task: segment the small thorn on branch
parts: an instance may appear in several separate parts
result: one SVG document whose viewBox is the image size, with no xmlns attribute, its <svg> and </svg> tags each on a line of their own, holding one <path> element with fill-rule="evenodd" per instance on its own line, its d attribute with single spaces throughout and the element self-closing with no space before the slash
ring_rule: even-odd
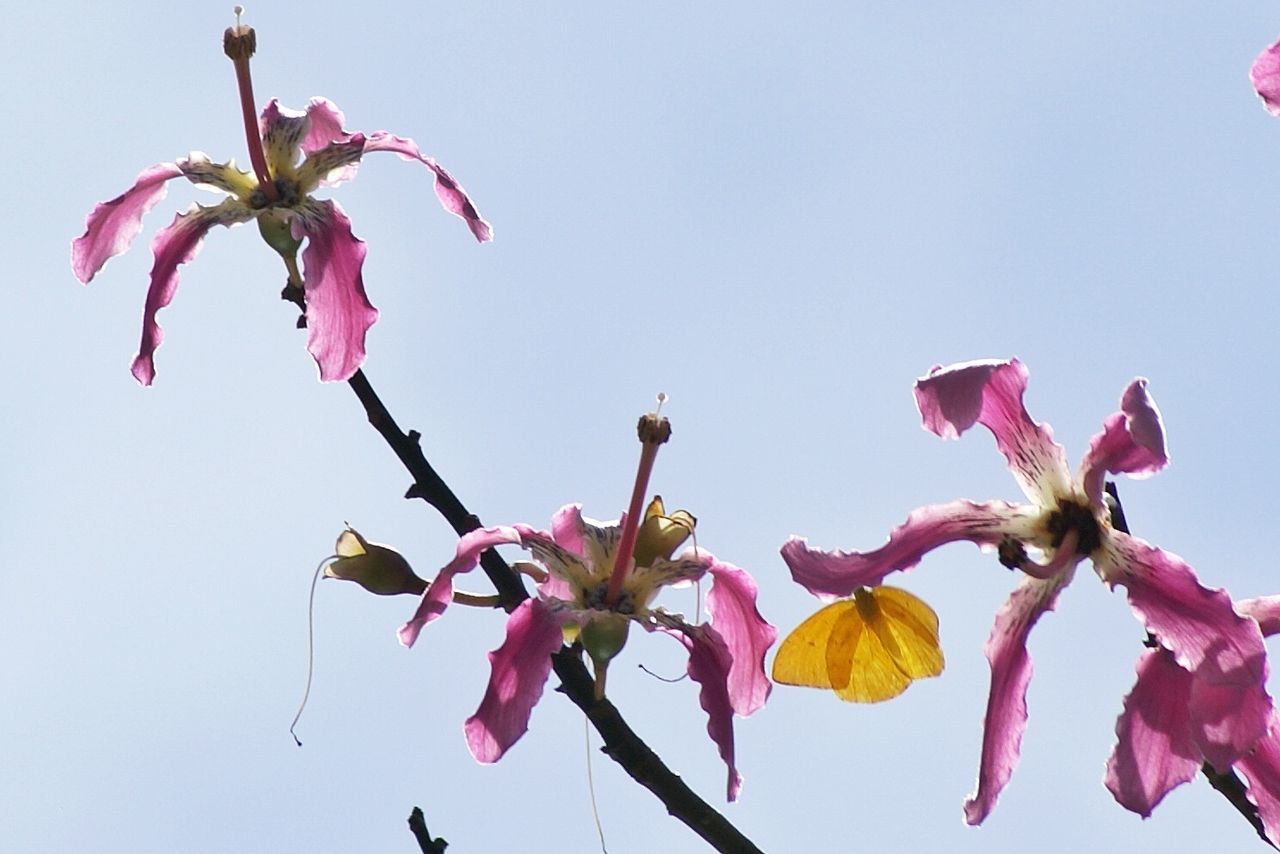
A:
<svg viewBox="0 0 1280 854">
<path fill-rule="evenodd" d="M 416 805 L 412 810 L 408 820 L 409 828 L 414 835 L 422 854 L 443 854 L 448 846 L 447 841 L 442 838 L 432 839 L 425 823 L 424 812 Z"/>
<path fill-rule="evenodd" d="M 306 304 L 302 289 L 293 285 L 292 283 L 287 282 L 282 290 L 280 296 L 282 300 L 289 302 L 297 306 L 302 313 L 298 318 L 296 322 L 296 328 L 301 329 L 307 328 L 307 324 L 305 312 Z"/>
</svg>

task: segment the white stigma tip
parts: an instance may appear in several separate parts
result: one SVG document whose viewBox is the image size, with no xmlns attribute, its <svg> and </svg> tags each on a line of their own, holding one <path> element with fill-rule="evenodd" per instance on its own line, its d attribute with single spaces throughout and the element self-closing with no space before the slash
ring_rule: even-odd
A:
<svg viewBox="0 0 1280 854">
<path fill-rule="evenodd" d="M 236 26 L 238 29 L 241 25 L 241 18 L 245 10 L 242 5 L 237 5 L 232 8 L 236 18 Z"/>
<path fill-rule="evenodd" d="M 654 414 L 656 415 L 660 413 L 662 406 L 668 401 L 668 397 L 665 392 L 659 392 L 656 397 L 657 403 L 657 409 Z"/>
</svg>

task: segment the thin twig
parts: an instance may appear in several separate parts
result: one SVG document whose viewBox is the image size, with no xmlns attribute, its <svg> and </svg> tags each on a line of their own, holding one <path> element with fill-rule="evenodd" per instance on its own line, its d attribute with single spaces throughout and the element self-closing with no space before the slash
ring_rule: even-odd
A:
<svg viewBox="0 0 1280 854">
<path fill-rule="evenodd" d="M 1247 787 L 1234 770 L 1229 768 L 1225 773 L 1218 773 L 1209 762 L 1204 762 L 1201 767 L 1201 771 L 1213 788 L 1221 794 L 1252 826 L 1263 841 L 1269 846 L 1275 848 L 1267 836 L 1265 827 L 1258 813 L 1257 807 L 1248 798 L 1246 794 Z M 1108 481 L 1105 485 L 1105 491 L 1111 499 L 1110 513 L 1112 527 L 1127 534 L 1131 533 L 1129 529 L 1115 483 Z"/>
</svg>

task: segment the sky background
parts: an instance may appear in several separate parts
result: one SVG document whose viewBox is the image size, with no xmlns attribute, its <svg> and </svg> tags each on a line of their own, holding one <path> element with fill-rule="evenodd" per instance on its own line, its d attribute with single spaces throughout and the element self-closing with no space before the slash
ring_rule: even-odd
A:
<svg viewBox="0 0 1280 854">
<path fill-rule="evenodd" d="M 785 632 L 819 605 L 791 580 L 776 550 L 793 533 L 825 548 L 872 549 L 920 503 L 1021 496 L 984 430 L 947 444 L 920 429 L 910 384 L 936 363 L 1017 355 L 1031 368 L 1028 411 L 1051 424 L 1074 465 L 1131 378 L 1144 375 L 1164 415 L 1174 465 L 1151 480 L 1120 484 L 1133 532 L 1184 556 L 1205 582 L 1244 597 L 1280 592 L 1275 560 L 1277 237 L 1280 123 L 1263 112 L 1246 78 L 1253 57 L 1280 34 L 1276 3 L 670 3 L 251 3 L 256 95 L 297 107 L 322 94 L 344 109 L 350 129 L 408 134 L 456 174 L 496 231 L 483 247 L 435 203 L 428 171 L 389 155 L 370 155 L 355 182 L 333 190 L 369 247 L 364 282 L 382 317 L 369 335 L 368 377 L 466 503 L 487 522 L 545 524 L 560 505 L 579 500 L 590 517 L 614 519 L 627 501 L 638 454 L 633 423 L 664 390 L 675 435 L 659 456 L 652 488 L 698 517 L 699 544 L 754 573 L 765 614 Z M 329 581 L 316 597 L 316 683 L 295 746 L 287 731 L 305 680 L 307 585 L 346 519 L 372 540 L 393 544 L 428 578 L 454 551 L 453 533 L 425 504 L 401 499 L 409 480 L 343 385 L 322 385 L 280 292 L 285 273 L 251 226 L 212 232 L 168 310 L 152 389 L 131 379 L 154 231 L 206 192 L 176 181 L 133 247 L 84 288 L 71 275 L 67 250 L 94 204 L 124 190 L 143 167 L 197 150 L 247 163 L 231 64 L 220 51 L 231 3 L 131 4 L 10 4 L 6 9 L 6 195 L 7 391 L 0 399 L 0 535 L 9 545 L 0 607 L 0 847 L 12 852 L 414 852 L 404 817 L 420 804 L 432 829 L 461 851 L 598 851 L 589 803 L 582 715 L 549 687 L 526 737 L 495 767 L 472 762 L 460 729 L 481 698 L 501 616 L 458 607 L 406 652 L 393 634 L 415 604 Z M 935 552 L 899 583 L 938 611 L 948 669 L 892 702 L 864 708 L 815 690 L 778 687 L 766 709 L 736 725 L 744 792 L 725 814 L 765 851 L 1147 851 L 1262 850 L 1250 827 L 1201 779 L 1177 789 L 1146 822 L 1117 806 L 1100 781 L 1144 633 L 1121 596 L 1085 568 L 1031 637 L 1036 668 L 1021 764 L 984 827 L 965 827 L 960 808 L 976 774 L 988 677 L 981 646 L 1014 579 L 990 557 L 963 543 Z M 724 775 L 692 685 L 651 679 L 684 669 L 678 644 L 637 634 L 610 674 L 610 694 L 634 728 L 705 798 L 723 807 Z M 707 849 L 609 761 L 596 755 L 599 814 L 613 853 Z M 690 592 L 662 600 L 689 614 Z"/>
</svg>

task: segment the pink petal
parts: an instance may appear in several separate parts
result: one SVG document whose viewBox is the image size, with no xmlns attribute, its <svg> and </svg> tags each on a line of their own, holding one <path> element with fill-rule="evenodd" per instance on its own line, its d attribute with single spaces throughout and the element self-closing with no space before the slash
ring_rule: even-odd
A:
<svg viewBox="0 0 1280 854">
<path fill-rule="evenodd" d="M 531 712 L 541 696 L 552 665 L 551 657 L 563 644 L 563 635 L 559 620 L 539 598 L 524 600 L 511 614 L 506 625 L 506 638 L 499 648 L 489 653 L 491 675 L 483 700 L 475 713 L 466 720 L 464 730 L 468 746 L 476 760 L 483 763 L 495 763 L 527 730 Z"/>
<path fill-rule="evenodd" d="M 569 504 L 559 509 L 553 517 L 551 525 L 551 535 L 554 541 L 562 548 L 580 557 L 585 557 L 585 546 L 583 540 L 585 525 L 581 512 L 581 504 Z"/>
<path fill-rule="evenodd" d="M 303 141 L 308 137 L 310 125 L 307 114 L 279 106 L 279 100 L 272 98 L 264 108 L 259 119 L 259 128 L 265 155 L 271 170 L 271 178 L 276 178 L 297 162 Z"/>
<path fill-rule="evenodd" d="M 1280 41 L 1263 50 L 1255 60 L 1250 70 L 1250 79 L 1266 110 L 1273 115 L 1280 116 Z"/>
<path fill-rule="evenodd" d="M 126 251 L 141 229 L 141 218 L 162 199 L 166 192 L 165 182 L 182 174 L 176 163 L 159 163 L 141 172 L 132 187 L 112 200 L 98 204 L 86 219 L 86 232 L 72 242 L 72 265 L 74 273 L 81 282 L 87 284 L 109 259 Z"/>
<path fill-rule="evenodd" d="M 1273 711 L 1273 703 L 1265 687 L 1265 674 L 1260 684 L 1216 684 L 1201 678 L 1194 678 L 1190 695 L 1189 708 L 1191 733 L 1200 755 L 1220 773 L 1225 773 L 1232 764 L 1251 750 L 1266 731 Z"/>
<path fill-rule="evenodd" d="M 1268 637 L 1280 633 L 1280 596 L 1270 596 L 1238 601 L 1234 604 L 1237 612 L 1256 621 L 1264 637 Z"/>
<path fill-rule="evenodd" d="M 1200 766 L 1199 752 L 1192 740 L 1189 707 L 1193 678 L 1166 649 L 1144 651 L 1137 664 L 1137 681 L 1125 701 L 1116 726 L 1117 743 L 1107 764 L 1105 784 L 1120 805 L 1146 818 L 1170 790 L 1194 778 Z"/>
<path fill-rule="evenodd" d="M 536 560 L 542 563 L 549 573 L 547 579 L 538 585 L 538 591 L 541 595 L 558 599 L 565 602 L 573 602 L 577 598 L 574 585 L 581 587 L 590 583 L 591 573 L 582 558 L 562 547 L 553 539 L 552 535 L 523 524 L 516 524 L 515 528 L 520 536 L 521 545 L 530 551 Z"/>
<path fill-rule="evenodd" d="M 688 675 L 700 685 L 700 705 L 708 715 L 707 731 L 728 768 L 727 801 L 735 801 L 741 788 L 742 778 L 736 769 L 733 724 L 733 705 L 728 684 L 732 665 L 732 657 L 727 646 L 715 629 L 709 625 L 693 626 L 682 625 L 678 628 L 662 626 L 664 631 L 681 641 L 689 652 Z"/>
<path fill-rule="evenodd" d="M 999 612 L 985 648 L 992 674 L 992 678 L 984 721 L 984 733 L 977 789 L 964 803 L 965 821 L 971 825 L 980 824 L 992 810 L 1019 759 L 1021 738 L 1027 721 L 1026 692 L 1033 670 L 1026 643 L 1030 630 L 1042 615 L 1054 607 L 1059 591 L 1072 580 L 1074 567 L 1046 580 L 1024 577 Z"/>
<path fill-rule="evenodd" d="M 481 242 L 491 241 L 492 230 L 489 224 L 480 216 L 464 190 L 449 173 L 432 158 L 424 156 L 413 140 L 378 131 L 369 136 L 364 149 L 366 153 L 372 151 L 393 151 L 406 160 L 416 160 L 424 164 L 436 174 L 435 193 L 446 210 L 464 219 L 476 239 Z"/>
<path fill-rule="evenodd" d="M 192 260 L 198 252 L 205 234 L 217 223 L 228 224 L 236 219 L 226 215 L 227 207 L 204 208 L 196 206 L 187 212 L 177 215 L 171 224 L 157 233 L 152 243 L 154 262 L 144 308 L 143 328 L 139 350 L 131 366 L 131 373 L 142 386 L 150 386 L 155 376 L 153 354 L 163 341 L 163 333 L 156 319 L 157 312 L 171 302 L 179 282 L 178 266 Z"/>
<path fill-rule="evenodd" d="M 302 152 L 309 157 L 332 144 L 344 145 L 359 138 L 362 153 L 364 140 L 363 135 L 350 133 L 345 128 L 345 119 L 341 111 L 331 102 L 325 98 L 311 98 L 306 111 L 310 124 L 308 134 L 301 144 Z M 357 171 L 360 154 L 346 156 L 351 161 L 326 170 L 328 174 L 320 174 L 322 185 L 332 187 L 354 178 Z"/>
<path fill-rule="evenodd" d="M 305 226 L 308 242 L 303 254 L 308 341 L 307 348 L 318 363 L 321 381 L 343 381 L 349 379 L 361 366 L 365 358 L 365 337 L 368 329 L 376 321 L 378 313 L 368 300 L 363 285 L 361 270 L 366 251 L 364 242 L 353 235 L 349 219 L 336 202 L 327 200 L 311 203 L 317 215 L 306 218 Z"/>
<path fill-rule="evenodd" d="M 766 673 L 764 661 L 768 649 L 777 640 L 777 630 L 763 618 L 757 607 L 758 588 L 751 576 L 740 568 L 712 558 L 710 569 L 713 581 L 706 604 L 711 624 L 723 639 L 731 657 L 731 665 L 727 683 L 730 703 L 735 713 L 746 716 L 763 707 L 771 691 L 771 683 Z"/>
<path fill-rule="evenodd" d="M 1223 589 L 1209 590 L 1200 584 L 1191 568 L 1177 556 L 1122 532 L 1112 532 L 1094 561 L 1099 574 L 1111 585 L 1120 584 L 1126 587 L 1130 604 L 1136 615 L 1164 646 L 1174 653 L 1180 665 L 1210 683 L 1253 686 L 1260 690 L 1265 676 L 1265 648 L 1257 623 L 1236 613 L 1229 595 Z"/>
<path fill-rule="evenodd" d="M 554 515 L 551 524 L 550 540 L 562 551 L 580 558 L 585 556 L 584 532 L 585 523 L 581 514 L 581 504 L 569 504 L 561 508 Z M 537 589 L 540 595 L 557 599 L 566 602 L 574 602 L 575 594 L 571 584 L 553 572 L 549 572 L 545 581 L 539 583 Z M 544 532 L 534 532 L 530 529 L 531 534 L 536 534 L 536 538 L 540 543 L 548 539 Z M 587 573 L 584 566 L 583 573 Z"/>
<path fill-rule="evenodd" d="M 544 598 L 555 599 L 565 603 L 575 603 L 577 598 L 573 586 L 567 581 L 551 572 L 547 572 L 546 577 L 543 581 L 537 583 L 536 588 L 538 594 Z"/>
<path fill-rule="evenodd" d="M 1015 478 L 1029 499 L 1041 505 L 1052 505 L 1056 496 L 1069 494 L 1071 484 L 1064 451 L 1053 441 L 1050 427 L 1031 420 L 1022 403 L 1028 372 L 1020 361 L 1015 359 L 1008 361 L 984 361 L 961 363 L 947 367 L 935 366 L 928 376 L 916 381 L 915 394 L 925 428 L 945 439 L 956 438 L 975 423 L 981 423 L 991 431 Z"/>
<path fill-rule="evenodd" d="M 364 137 L 357 133 L 350 140 L 331 143 L 309 154 L 296 171 L 298 193 L 310 194 L 319 186 L 335 186 L 354 177 L 358 162 L 363 155 Z"/>
<path fill-rule="evenodd" d="M 306 109 L 306 115 L 309 121 L 308 133 L 300 144 L 302 152 L 308 155 L 332 143 L 349 141 L 354 135 L 344 129 L 345 121 L 344 114 L 332 102 L 322 97 L 315 97 L 310 100 Z"/>
<path fill-rule="evenodd" d="M 795 581 L 820 598 L 847 597 L 859 586 L 876 587 L 891 571 L 912 569 L 930 550 L 954 541 L 967 540 L 979 545 L 996 545 L 1007 535 L 1023 538 L 1031 534 L 1026 508 L 1001 501 L 982 503 L 960 500 L 945 504 L 925 506 L 912 511 L 905 523 L 892 532 L 886 545 L 867 553 L 835 551 L 827 552 L 810 548 L 804 539 L 793 537 L 780 549 Z"/>
<path fill-rule="evenodd" d="M 469 572 L 475 568 L 482 553 L 488 549 L 497 545 L 521 542 L 519 533 L 512 527 L 501 527 L 475 529 L 459 539 L 454 559 L 440 570 L 425 592 L 412 618 L 398 630 L 399 639 L 404 646 L 412 647 L 422 629 L 430 622 L 441 616 L 453 599 L 452 579 L 456 574 Z"/>
<path fill-rule="evenodd" d="M 1160 413 L 1147 391 L 1147 380 L 1139 378 L 1134 380 L 1126 389 L 1121 400 L 1121 410 L 1107 418 L 1101 433 L 1093 437 L 1090 447 L 1081 464 L 1081 478 L 1086 495 L 1095 503 L 1101 501 L 1104 480 L 1107 473 L 1125 473 L 1137 478 L 1149 476 L 1167 465 L 1168 458 Z"/>
<path fill-rule="evenodd" d="M 1273 713 L 1267 736 L 1259 741 L 1253 752 L 1239 759 L 1235 767 L 1245 775 L 1249 783 L 1247 794 L 1249 799 L 1257 808 L 1268 838 L 1275 845 L 1280 845 L 1280 717 Z"/>
</svg>

